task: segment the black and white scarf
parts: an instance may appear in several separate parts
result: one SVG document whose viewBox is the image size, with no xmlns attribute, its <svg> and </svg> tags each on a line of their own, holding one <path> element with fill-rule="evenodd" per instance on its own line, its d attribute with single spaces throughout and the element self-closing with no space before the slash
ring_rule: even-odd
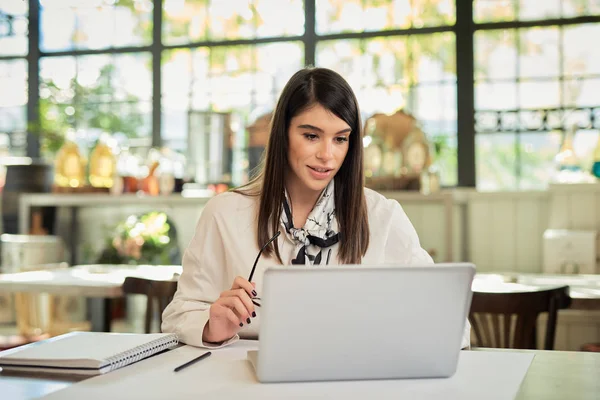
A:
<svg viewBox="0 0 600 400">
<path fill-rule="evenodd" d="M 324 256 L 324 249 L 334 245 L 339 241 L 338 225 L 335 213 L 334 180 L 333 179 L 323 191 L 309 215 L 303 228 L 295 228 L 293 225 L 293 219 L 288 195 L 286 190 L 281 218 L 281 223 L 296 245 L 296 257 L 292 260 L 292 264 L 302 264 L 311 265 L 328 264 L 331 249 Z"/>
</svg>

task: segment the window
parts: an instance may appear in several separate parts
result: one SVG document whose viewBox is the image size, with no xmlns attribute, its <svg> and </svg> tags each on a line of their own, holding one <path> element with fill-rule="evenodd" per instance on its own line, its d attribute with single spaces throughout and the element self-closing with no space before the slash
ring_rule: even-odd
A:
<svg viewBox="0 0 600 400">
<path fill-rule="evenodd" d="M 0 56 L 23 56 L 27 55 L 28 49 L 27 32 L 28 34 L 28 2 L 20 0 L 4 0 L 0 6 Z"/>
<path fill-rule="evenodd" d="M 318 34 L 326 34 L 346 32 L 380 31 L 413 28 L 444 26 L 453 25 L 455 21 L 455 0 L 324 0 L 316 0 L 316 25 Z"/>
<path fill-rule="evenodd" d="M 153 5 L 151 0 L 49 0 L 40 2 L 40 48 L 42 55 L 39 64 L 40 71 L 39 88 L 39 113 L 41 132 L 41 155 L 50 158 L 56 152 L 69 131 L 80 146 L 90 148 L 102 132 L 107 132 L 119 138 L 146 138 L 149 146 L 152 129 L 152 73 L 151 52 L 145 51 L 152 42 Z M 115 53 L 114 49 L 132 48 L 124 52 Z"/>
<path fill-rule="evenodd" d="M 336 69 L 351 83 L 360 103 L 363 120 L 375 113 L 391 113 L 401 109 L 415 116 L 429 141 L 434 143 L 443 186 L 458 185 L 458 169 L 462 181 L 471 184 L 475 167 L 479 190 L 543 189 L 554 172 L 554 155 L 558 152 L 565 130 L 578 126 L 574 148 L 587 169 L 600 127 L 600 50 L 589 41 L 600 36 L 600 0 L 473 0 L 474 44 L 474 103 L 470 103 L 471 78 L 457 80 L 458 72 L 470 70 L 471 54 L 456 56 L 456 46 L 462 47 L 470 10 L 468 0 L 314 0 L 314 15 L 304 16 L 313 9 L 300 0 L 162 0 L 162 10 L 156 10 L 153 0 L 39 0 L 39 22 L 28 32 L 28 0 L 4 0 L 0 6 L 0 84 L 9 90 L 0 90 L 0 148 L 8 144 L 11 154 L 25 154 L 27 126 L 37 126 L 37 115 L 27 115 L 28 95 L 39 101 L 42 155 L 51 156 L 67 131 L 79 132 L 84 147 L 103 131 L 134 140 L 143 149 L 159 142 L 189 154 L 192 136 L 207 139 L 198 149 L 223 149 L 222 161 L 233 165 L 218 171 L 235 185 L 244 182 L 260 154 L 265 139 L 256 140 L 256 129 L 264 131 L 263 123 L 288 78 L 306 63 Z M 475 141 L 475 152 L 458 161 L 458 138 Z M 457 133 L 458 117 L 469 116 L 474 109 L 476 126 Z M 226 126 L 232 136 L 216 144 L 209 137 Z M 37 81 L 27 74 L 39 67 L 39 90 L 28 91 L 29 82 Z M 191 168 L 207 169 L 216 160 L 200 157 Z M 39 53 L 28 54 L 29 40 L 39 38 Z M 154 17 L 160 18 L 160 36 L 155 30 Z M 466 100 L 458 112 L 457 95 Z M 206 180 L 218 179 L 203 173 Z"/>
<path fill-rule="evenodd" d="M 151 0 L 42 0 L 40 4 L 40 47 L 43 52 L 64 51 L 86 49 L 103 49 L 150 44 L 152 39 L 152 11 L 153 5 Z"/>
<path fill-rule="evenodd" d="M 0 92 L 0 147 L 4 153 L 8 149 L 11 155 L 25 155 L 26 142 L 27 112 L 26 108 L 27 104 L 27 64 L 26 60 L 20 59 L 14 60 L 0 61 L 0 85 L 3 89 Z"/>
<path fill-rule="evenodd" d="M 600 104 L 597 94 L 600 89 L 600 50 L 588 45 L 587 37 L 600 37 L 600 23 L 563 26 L 534 27 L 504 30 L 478 30 L 475 36 L 475 80 L 476 136 L 478 187 L 483 190 L 495 190 L 538 189 L 546 187 L 554 172 L 554 157 L 558 151 L 565 131 L 576 127 L 575 148 L 584 168 L 591 167 L 592 153 L 597 135 L 598 121 L 591 125 Z"/>
<path fill-rule="evenodd" d="M 233 155 L 236 160 L 236 174 L 232 178 L 235 184 L 242 184 L 247 176 L 248 159 L 244 154 L 248 152 L 249 139 L 245 133 L 246 127 L 263 114 L 273 111 L 280 92 L 293 73 L 303 66 L 303 45 L 297 41 L 265 44 L 211 47 L 203 47 L 192 49 L 178 49 L 165 52 L 163 56 L 162 78 L 163 88 L 162 112 L 163 138 L 167 146 L 183 151 L 187 148 L 190 138 L 199 134 L 198 127 L 190 123 L 190 116 L 196 113 L 227 113 L 232 115 L 236 121 Z"/>
<path fill-rule="evenodd" d="M 478 23 L 510 21 L 544 20 L 548 19 L 567 18 L 590 15 L 596 15 L 600 14 L 600 1 L 596 0 L 546 0 L 542 1 L 536 0 L 474 0 L 474 20 Z"/>
<path fill-rule="evenodd" d="M 0 3 L 0 150 L 0 155 L 13 155 L 18 156 L 25 155 L 26 151 L 28 70 L 28 64 L 25 58 L 28 52 L 28 43 L 27 39 L 28 29 L 28 3 L 20 0 L 7 0 Z"/>
<path fill-rule="evenodd" d="M 226 1 L 216 0 L 163 0 L 163 41 L 165 45 L 178 45 L 206 41 L 219 41 L 224 40 L 298 36 L 304 34 L 304 16 L 303 1 L 293 0 L 230 0 Z"/>
<path fill-rule="evenodd" d="M 40 114 L 43 131 L 52 136 L 60 136 L 69 130 L 81 131 L 78 141 L 88 140 L 90 146 L 103 131 L 131 138 L 142 137 L 149 137 L 151 132 L 151 87 L 148 83 L 151 79 L 149 54 L 143 53 L 131 54 L 106 54 L 81 56 L 49 57 L 41 59 L 40 68 Z M 56 151 L 61 141 L 42 143 L 46 152 Z"/>
<path fill-rule="evenodd" d="M 356 93 L 361 109 L 363 121 L 376 113 L 393 113 L 401 109 L 415 117 L 430 141 L 435 143 L 440 150 L 436 162 L 440 165 L 442 185 L 451 186 L 457 185 L 456 134 L 457 107 L 456 102 L 456 79 L 455 36 L 450 25 L 455 22 L 454 1 L 353 1 L 317 0 L 317 30 L 321 33 L 368 31 L 381 31 L 381 37 L 362 39 L 345 38 L 318 41 L 316 49 L 316 65 L 334 69 L 346 78 Z M 428 33 L 419 33 L 408 35 L 386 34 L 385 30 L 394 29 L 420 28 L 424 27 L 437 27 L 440 32 Z"/>
<path fill-rule="evenodd" d="M 254 143 L 248 128 L 259 118 L 273 111 L 280 92 L 290 76 L 304 65 L 304 44 L 299 40 L 304 33 L 304 2 L 296 0 L 234 0 L 226 2 L 215 0 L 164 0 L 163 5 L 163 24 L 162 39 L 165 47 L 162 53 L 161 130 L 164 144 L 187 154 L 191 172 L 201 184 L 222 179 L 237 185 L 245 183 L 263 148 L 261 143 Z M 223 155 L 212 157 L 205 153 L 210 149 Z"/>
</svg>

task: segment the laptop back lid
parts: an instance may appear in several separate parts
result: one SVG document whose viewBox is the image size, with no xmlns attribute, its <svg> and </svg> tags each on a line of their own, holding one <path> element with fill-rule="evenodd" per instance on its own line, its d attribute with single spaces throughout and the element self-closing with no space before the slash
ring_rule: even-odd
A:
<svg viewBox="0 0 600 400">
<path fill-rule="evenodd" d="M 269 268 L 265 271 L 262 298 L 259 352 L 256 366 L 258 379 L 263 382 L 447 377 L 456 371 L 461 342 L 472 296 L 471 285 L 475 272 L 474 265 L 466 263 L 419 266 L 350 266 Z"/>
</svg>

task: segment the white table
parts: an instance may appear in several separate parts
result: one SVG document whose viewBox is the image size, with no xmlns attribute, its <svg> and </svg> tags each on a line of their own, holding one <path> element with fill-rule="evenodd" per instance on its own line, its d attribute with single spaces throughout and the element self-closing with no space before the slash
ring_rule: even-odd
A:
<svg viewBox="0 0 600 400">
<path fill-rule="evenodd" d="M 115 298 L 123 296 L 122 286 L 126 277 L 139 277 L 156 280 L 176 280 L 182 271 L 182 267 L 174 265 L 162 266 L 156 266 L 142 265 L 138 266 L 118 265 L 99 265 L 83 265 L 60 269 L 33 271 L 4 274 L 0 274 L 0 291 L 17 292 L 29 292 L 91 297 Z"/>
<path fill-rule="evenodd" d="M 568 285 L 571 302 L 570 309 L 585 310 L 600 310 L 600 275 L 569 275 L 547 274 L 526 274 L 506 272 L 500 272 L 496 273 L 487 273 L 477 274 L 473 286 L 473 290 L 486 291 L 517 291 L 528 290 L 532 288 L 553 287 Z"/>
<path fill-rule="evenodd" d="M 110 331 L 111 321 L 110 317 L 111 299 L 123 296 L 122 284 L 127 276 L 158 280 L 173 280 L 178 278 L 182 271 L 182 267 L 173 265 L 163 266 L 148 266 L 142 265 L 138 266 L 118 265 L 82 265 L 69 268 L 23 272 L 6 274 L 0 274 L 0 292 L 13 292 L 44 293 L 69 296 L 77 296 L 100 299 L 91 303 L 91 313 L 92 330 L 99 331 Z"/>
<path fill-rule="evenodd" d="M 229 348 L 213 351 L 214 355 L 175 375 L 171 372 L 172 368 L 185 362 L 202 353 L 203 349 L 185 346 L 104 375 L 77 382 L 80 378 L 69 377 L 51 378 L 23 373 L 9 375 L 0 372 L 0 393 L 7 393 L 11 399 L 18 400 L 48 396 L 63 399 L 101 399 L 126 397 L 131 398 L 145 398 L 144 391 L 148 387 L 154 388 L 153 395 L 158 398 L 167 398 L 170 391 L 177 390 L 182 398 L 209 398 L 223 398 L 223 393 L 229 390 L 236 391 L 235 386 L 240 385 L 248 395 L 238 398 L 280 398 L 272 395 L 280 389 L 278 384 L 262 387 L 256 384 L 252 369 L 249 365 L 240 365 L 245 358 L 247 350 L 255 349 L 258 343 L 250 341 L 240 341 Z M 516 394 L 516 400 L 541 399 L 549 400 L 580 399 L 597 399 L 600 392 L 600 354 L 579 352 L 478 349 L 477 352 L 486 351 L 509 353 L 519 352 L 534 353 L 534 358 Z M 398 398 L 394 390 L 398 386 L 396 381 L 341 382 L 302 384 L 296 387 L 305 393 L 311 389 L 306 386 L 316 385 L 321 398 L 330 398 L 331 393 L 347 391 L 348 398 L 380 398 L 382 390 L 387 393 L 387 398 Z M 362 396 L 374 387 L 379 395 Z M 177 388 L 170 390 L 168 383 L 177 380 Z M 228 363 L 237 363 L 239 367 L 232 370 Z"/>
</svg>

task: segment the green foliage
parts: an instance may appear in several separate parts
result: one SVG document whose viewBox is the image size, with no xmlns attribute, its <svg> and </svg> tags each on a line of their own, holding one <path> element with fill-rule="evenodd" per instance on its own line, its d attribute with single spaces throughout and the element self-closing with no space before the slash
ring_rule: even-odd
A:
<svg viewBox="0 0 600 400">
<path fill-rule="evenodd" d="M 103 264 L 136 264 L 167 265 L 180 263 L 180 258 L 174 226 L 168 219 L 165 213 L 159 212 L 150 212 L 140 215 L 131 215 L 117 225 L 107 239 L 105 247 L 97 262 Z"/>
<path fill-rule="evenodd" d="M 115 70 L 114 65 L 108 64 L 101 69 L 97 82 L 91 87 L 82 86 L 75 77 L 70 80 L 68 90 L 61 89 L 51 80 L 42 80 L 41 87 L 48 90 L 50 94 L 47 98 L 40 98 L 39 108 L 40 122 L 39 132 L 42 149 L 42 154 L 52 154 L 56 153 L 64 141 L 66 132 L 71 128 L 80 127 L 96 128 L 112 133 L 119 132 L 124 134 L 128 137 L 139 137 L 139 129 L 143 122 L 143 118 L 135 109 L 140 99 L 128 93 L 123 103 L 115 104 L 111 103 L 113 89 L 112 80 Z M 72 99 L 65 99 L 66 93 L 74 94 Z"/>
</svg>

